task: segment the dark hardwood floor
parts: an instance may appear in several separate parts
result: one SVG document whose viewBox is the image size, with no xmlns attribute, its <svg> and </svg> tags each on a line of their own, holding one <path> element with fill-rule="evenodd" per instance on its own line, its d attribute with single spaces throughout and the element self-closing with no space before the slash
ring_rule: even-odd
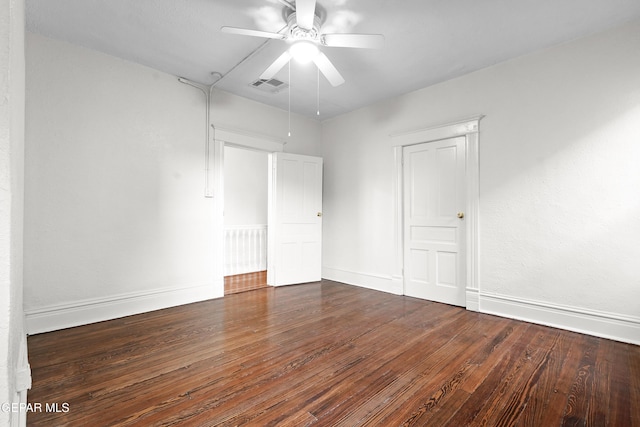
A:
<svg viewBox="0 0 640 427">
<path fill-rule="evenodd" d="M 68 404 L 68 412 L 37 412 L 28 414 L 29 426 L 185 425 L 190 426 L 357 426 L 640 426 L 640 347 L 551 328 L 472 312 L 451 306 L 377 292 L 328 281 L 318 283 L 250 291 L 215 300 L 29 337 L 29 354 L 34 379 L 29 402 Z"/>
<path fill-rule="evenodd" d="M 267 282 L 267 271 L 256 272 L 227 276 L 224 277 L 224 294 L 226 295 L 264 288 L 268 287 Z"/>
</svg>

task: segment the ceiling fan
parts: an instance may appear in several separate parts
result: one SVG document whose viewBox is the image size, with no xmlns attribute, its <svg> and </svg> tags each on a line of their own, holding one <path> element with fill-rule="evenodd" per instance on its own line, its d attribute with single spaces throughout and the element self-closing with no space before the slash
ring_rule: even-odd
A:
<svg viewBox="0 0 640 427">
<path fill-rule="evenodd" d="M 316 0 L 296 0 L 294 11 L 288 15 L 286 29 L 277 33 L 225 26 L 220 30 L 227 33 L 283 40 L 290 42 L 292 46 L 276 59 L 262 74 L 260 78 L 266 80 L 271 79 L 293 58 L 301 62 L 313 61 L 333 87 L 338 86 L 345 82 L 343 77 L 323 52 L 319 51 L 319 46 L 361 48 L 380 48 L 384 43 L 384 36 L 380 34 L 325 34 L 320 31 L 321 21 L 315 12 L 316 6 Z M 290 3 L 286 2 L 289 7 L 294 8 Z"/>
</svg>

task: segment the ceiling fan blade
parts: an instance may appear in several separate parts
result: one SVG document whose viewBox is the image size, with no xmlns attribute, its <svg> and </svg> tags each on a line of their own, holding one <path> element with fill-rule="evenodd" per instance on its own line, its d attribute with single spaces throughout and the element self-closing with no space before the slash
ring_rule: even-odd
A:
<svg viewBox="0 0 640 427">
<path fill-rule="evenodd" d="M 287 36 L 283 34 L 255 30 L 224 26 L 221 27 L 221 31 L 226 33 L 251 36 L 267 38 L 276 39 L 283 39 Z"/>
<path fill-rule="evenodd" d="M 344 83 L 345 81 L 344 79 L 335 67 L 326 56 L 324 53 L 320 52 L 313 59 L 314 62 L 320 70 L 330 83 L 334 87 L 338 86 Z"/>
<path fill-rule="evenodd" d="M 260 79 L 268 80 L 272 78 L 288 63 L 291 58 L 289 51 L 287 50 L 279 57 L 261 74 Z"/>
<path fill-rule="evenodd" d="M 315 16 L 316 0 L 296 0 L 295 4 L 296 8 L 296 17 L 297 25 L 302 28 L 308 30 L 314 29 L 313 28 Z"/>
<path fill-rule="evenodd" d="M 385 39 L 384 35 L 380 34 L 323 34 L 321 37 L 323 44 L 330 47 L 340 47 L 363 48 L 367 48 L 374 49 L 383 47 Z"/>
</svg>

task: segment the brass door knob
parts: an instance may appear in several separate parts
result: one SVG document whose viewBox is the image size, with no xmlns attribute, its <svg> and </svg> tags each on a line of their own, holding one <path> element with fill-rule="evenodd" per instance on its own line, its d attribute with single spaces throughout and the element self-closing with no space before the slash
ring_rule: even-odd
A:
<svg viewBox="0 0 640 427">
<path fill-rule="evenodd" d="M 322 217 L 322 212 L 318 212 L 317 215 L 317 217 Z"/>
<path fill-rule="evenodd" d="M 463 219 L 464 218 L 464 214 L 463 212 L 459 212 L 458 211 L 457 216 L 459 219 Z"/>
</svg>

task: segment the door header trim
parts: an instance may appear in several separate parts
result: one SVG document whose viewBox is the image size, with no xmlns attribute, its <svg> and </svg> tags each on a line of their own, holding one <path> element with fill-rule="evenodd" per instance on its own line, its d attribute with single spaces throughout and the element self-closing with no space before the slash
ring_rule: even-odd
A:
<svg viewBox="0 0 640 427">
<path fill-rule="evenodd" d="M 212 125 L 213 135 L 213 140 L 222 141 L 227 145 L 256 149 L 257 150 L 271 152 L 283 152 L 286 142 L 264 135 L 248 132 L 247 131 Z"/>
<path fill-rule="evenodd" d="M 390 135 L 393 147 L 412 145 L 425 142 L 450 138 L 460 136 L 464 136 L 479 132 L 479 122 L 485 116 L 483 115 L 473 117 L 458 121 L 417 130 L 395 133 Z"/>
</svg>

